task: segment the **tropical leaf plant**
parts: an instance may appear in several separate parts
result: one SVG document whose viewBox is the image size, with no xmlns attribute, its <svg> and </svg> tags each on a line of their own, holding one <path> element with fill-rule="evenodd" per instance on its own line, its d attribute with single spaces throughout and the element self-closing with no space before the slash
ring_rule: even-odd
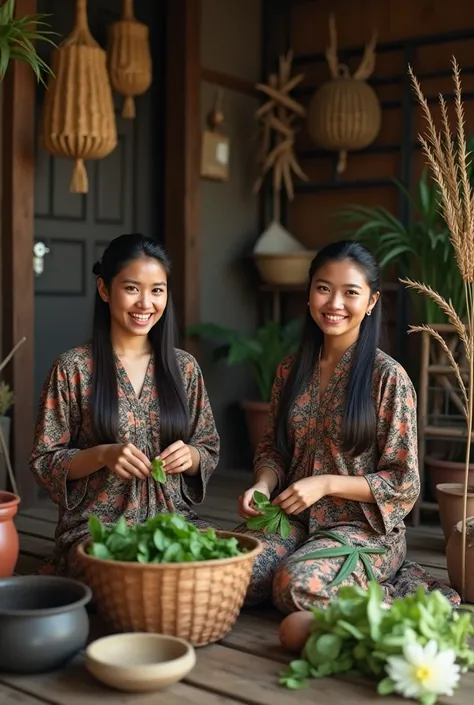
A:
<svg viewBox="0 0 474 705">
<path fill-rule="evenodd" d="M 286 355 L 296 350 L 299 340 L 303 319 L 297 318 L 284 325 L 271 321 L 258 328 L 254 336 L 248 335 L 240 331 L 213 323 L 200 323 L 188 328 L 187 335 L 222 343 L 215 351 L 215 359 L 226 358 L 228 366 L 244 363 L 249 364 L 262 401 L 269 402 L 271 395 L 271 391 L 278 365 Z"/>
<path fill-rule="evenodd" d="M 425 167 L 413 194 L 408 192 L 402 184 L 394 180 L 395 185 L 408 201 L 410 216 L 409 224 L 405 226 L 402 221 L 382 206 L 370 207 L 350 204 L 335 215 L 344 230 L 345 236 L 363 242 L 373 253 L 380 263 L 383 271 L 395 265 L 398 275 L 422 281 L 452 303 L 454 308 L 463 320 L 467 314 L 463 281 L 458 268 L 449 230 L 441 212 L 441 197 L 439 185 L 429 176 L 429 172 Z M 433 300 L 420 298 L 415 294 L 412 298 L 418 317 L 430 324 L 448 322 L 446 315 Z M 468 146 L 469 152 L 474 148 L 474 139 L 470 138 Z M 472 167 L 469 167 L 468 176 L 472 183 Z"/>
<path fill-rule="evenodd" d="M 52 71 L 48 64 L 38 55 L 34 45 L 34 41 L 43 41 L 56 46 L 52 38 L 56 33 L 51 30 L 50 25 L 44 21 L 49 15 L 43 14 L 25 15 L 21 17 L 15 17 L 15 10 L 16 0 L 6 0 L 0 7 L 0 82 L 4 78 L 11 61 L 17 60 L 26 63 L 33 71 L 38 81 L 44 84 L 44 75 L 52 75 Z"/>
</svg>

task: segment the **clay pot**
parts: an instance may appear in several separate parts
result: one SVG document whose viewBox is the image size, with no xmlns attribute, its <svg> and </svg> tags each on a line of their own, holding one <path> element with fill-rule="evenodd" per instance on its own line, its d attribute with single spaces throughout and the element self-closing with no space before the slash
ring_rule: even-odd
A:
<svg viewBox="0 0 474 705">
<path fill-rule="evenodd" d="M 461 594 L 462 590 L 462 519 L 454 527 L 449 538 L 446 549 L 447 568 L 451 587 Z M 474 516 L 468 516 L 467 523 L 466 557 L 465 570 L 465 592 L 463 596 L 464 602 L 470 603 L 474 603 Z"/>
<path fill-rule="evenodd" d="M 429 481 L 430 487 L 433 497 L 437 494 L 436 488 L 438 484 L 455 483 L 459 483 L 464 484 L 465 478 L 465 463 L 445 460 L 439 457 L 430 456 L 426 456 L 425 461 L 425 466 Z M 474 465 L 472 462 L 469 467 L 469 484 L 474 486 Z M 462 517 L 461 515 L 458 519 L 459 521 Z"/>
<path fill-rule="evenodd" d="M 269 402 L 242 400 L 241 406 L 245 413 L 248 433 L 253 454 L 256 450 L 263 436 L 267 424 L 269 409 Z"/>
<path fill-rule="evenodd" d="M 11 577 L 17 562 L 19 551 L 19 539 L 16 527 L 12 518 L 16 515 L 20 499 L 17 495 L 9 492 L 1 491 L 0 494 L 0 578 Z"/>
<path fill-rule="evenodd" d="M 448 541 L 454 526 L 463 519 L 463 493 L 464 485 L 461 483 L 445 483 L 438 484 L 436 488 L 440 519 L 443 532 L 446 541 Z M 467 512 L 468 516 L 474 515 L 474 486 L 468 486 L 468 493 Z"/>
</svg>

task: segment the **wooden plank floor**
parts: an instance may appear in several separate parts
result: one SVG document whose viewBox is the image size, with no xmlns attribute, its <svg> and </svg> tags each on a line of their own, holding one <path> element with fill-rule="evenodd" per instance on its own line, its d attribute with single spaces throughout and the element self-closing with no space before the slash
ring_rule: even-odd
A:
<svg viewBox="0 0 474 705">
<path fill-rule="evenodd" d="M 184 681 L 164 692 L 138 696 L 119 694 L 102 686 L 90 677 L 83 667 L 82 653 L 62 671 L 36 676 L 12 676 L 0 673 L 0 703 L 24 705 L 82 705 L 87 700 L 93 705 L 119 703 L 127 705 L 267 705 L 286 705 L 298 699 L 300 705 L 325 705 L 346 699 L 354 705 L 376 701 L 386 705 L 396 705 L 403 701 L 393 696 L 379 698 L 369 684 L 331 678 L 312 682 L 309 688 L 296 694 L 278 686 L 278 674 L 291 657 L 279 646 L 278 627 L 281 617 L 271 606 L 251 610 L 243 610 L 230 634 L 219 643 L 199 649 L 197 665 Z M 16 573 L 25 574 L 35 571 L 44 556 L 51 554 L 57 510 L 49 503 L 43 501 L 37 508 L 19 513 L 16 523 L 20 536 L 21 551 Z M 249 485 L 249 473 L 234 472 L 215 476 L 205 501 L 199 511 L 200 517 L 219 524 L 223 528 L 233 529 L 240 521 L 236 511 L 238 495 Z M 408 531 L 409 557 L 425 566 L 439 579 L 448 582 L 441 530 L 435 527 Z M 439 705 L 466 705 L 472 701 L 474 672 L 464 676 L 461 687 L 452 698 L 440 698 Z M 103 633 L 104 627 L 95 616 L 91 615 L 91 640 Z"/>
</svg>

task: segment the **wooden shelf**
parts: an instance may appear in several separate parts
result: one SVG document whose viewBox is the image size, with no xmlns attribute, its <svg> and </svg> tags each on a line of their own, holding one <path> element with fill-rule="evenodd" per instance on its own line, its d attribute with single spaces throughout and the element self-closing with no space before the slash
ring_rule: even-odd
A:
<svg viewBox="0 0 474 705">
<path fill-rule="evenodd" d="M 446 383 L 440 392 L 447 392 L 453 401 L 454 380 L 452 386 L 446 377 L 454 374 L 452 368 L 446 364 L 446 359 L 433 357 L 432 352 L 432 346 L 438 345 L 431 337 L 428 331 L 423 331 L 421 346 L 420 373 L 418 396 L 418 417 L 419 421 L 418 430 L 418 454 L 421 488 L 420 496 L 411 514 L 413 525 L 417 526 L 420 522 L 420 514 L 421 510 L 430 511 L 438 511 L 438 503 L 424 500 L 424 491 L 427 481 L 427 476 L 425 465 L 426 445 L 428 441 L 439 440 L 453 441 L 457 440 L 467 442 L 469 438 L 474 442 L 474 431 L 469 432 L 464 423 L 449 426 L 443 425 L 434 425 L 427 422 L 432 412 L 429 401 L 430 380 L 439 376 L 447 376 L 443 379 Z M 448 323 L 442 323 L 431 326 L 439 333 L 447 335 L 446 341 L 454 355 L 461 341 L 455 340 L 456 334 L 455 327 Z M 461 368 L 461 374 L 469 374 L 468 370 Z M 447 412 L 438 411 L 438 413 L 447 414 Z M 460 400 L 456 392 L 456 400 Z M 435 364 L 438 358 L 440 364 Z M 461 411 L 458 418 L 462 418 Z"/>
<path fill-rule="evenodd" d="M 439 507 L 438 502 L 421 501 L 419 506 L 422 509 L 430 511 L 438 511 Z"/>
<path fill-rule="evenodd" d="M 455 374 L 455 373 L 452 367 L 448 365 L 428 365 L 428 373 L 435 374 Z M 461 374 L 469 374 L 469 370 L 466 368 L 460 368 Z"/>
<path fill-rule="evenodd" d="M 288 285 L 280 284 L 273 284 L 262 282 L 259 286 L 260 291 L 264 292 L 268 292 L 276 294 L 281 293 L 305 292 L 307 287 L 307 283 L 301 284 Z M 401 285 L 395 282 L 387 282 L 382 284 L 381 288 L 383 292 L 397 292 Z"/>
<path fill-rule="evenodd" d="M 434 437 L 445 438 L 467 438 L 467 432 L 465 428 L 450 427 L 434 426 L 424 426 L 424 434 Z M 474 431 L 471 431 L 471 440 L 474 440 Z"/>
</svg>

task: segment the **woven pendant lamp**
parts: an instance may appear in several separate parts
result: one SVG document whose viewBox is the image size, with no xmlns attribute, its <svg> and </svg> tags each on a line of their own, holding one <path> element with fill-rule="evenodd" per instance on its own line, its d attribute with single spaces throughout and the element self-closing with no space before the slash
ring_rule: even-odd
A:
<svg viewBox="0 0 474 705">
<path fill-rule="evenodd" d="M 109 29 L 108 54 L 109 73 L 113 88 L 125 98 L 122 111 L 122 117 L 132 119 L 136 116 L 134 97 L 147 91 L 151 84 L 152 78 L 152 64 L 149 43 L 149 30 L 147 26 L 134 18 L 133 0 L 123 0 L 122 7 L 122 19 L 112 24 Z"/>
<path fill-rule="evenodd" d="M 70 36 L 66 38 L 52 54 L 52 69 L 55 77 L 50 79 L 45 96 L 43 112 L 42 139 L 45 148 L 52 156 L 73 159 L 75 163 L 70 188 L 72 193 L 88 193 L 88 179 L 84 161 L 88 159 L 102 159 L 112 152 L 117 143 L 117 133 L 111 86 L 107 72 L 106 53 L 92 37 L 87 21 L 87 0 L 77 0 L 75 26 Z"/>
<path fill-rule="evenodd" d="M 382 113 L 380 103 L 374 90 L 366 81 L 373 72 L 375 67 L 376 34 L 366 45 L 363 58 L 358 68 L 352 76 L 347 66 L 338 62 L 336 30 L 334 15 L 330 15 L 329 23 L 330 31 L 330 45 L 325 54 L 332 79 L 323 84 L 311 98 L 308 109 L 307 128 L 310 137 L 319 146 L 326 150 L 340 152 L 336 171 L 340 174 L 346 170 L 348 152 L 364 149 L 376 139 L 381 127 Z"/>
</svg>

